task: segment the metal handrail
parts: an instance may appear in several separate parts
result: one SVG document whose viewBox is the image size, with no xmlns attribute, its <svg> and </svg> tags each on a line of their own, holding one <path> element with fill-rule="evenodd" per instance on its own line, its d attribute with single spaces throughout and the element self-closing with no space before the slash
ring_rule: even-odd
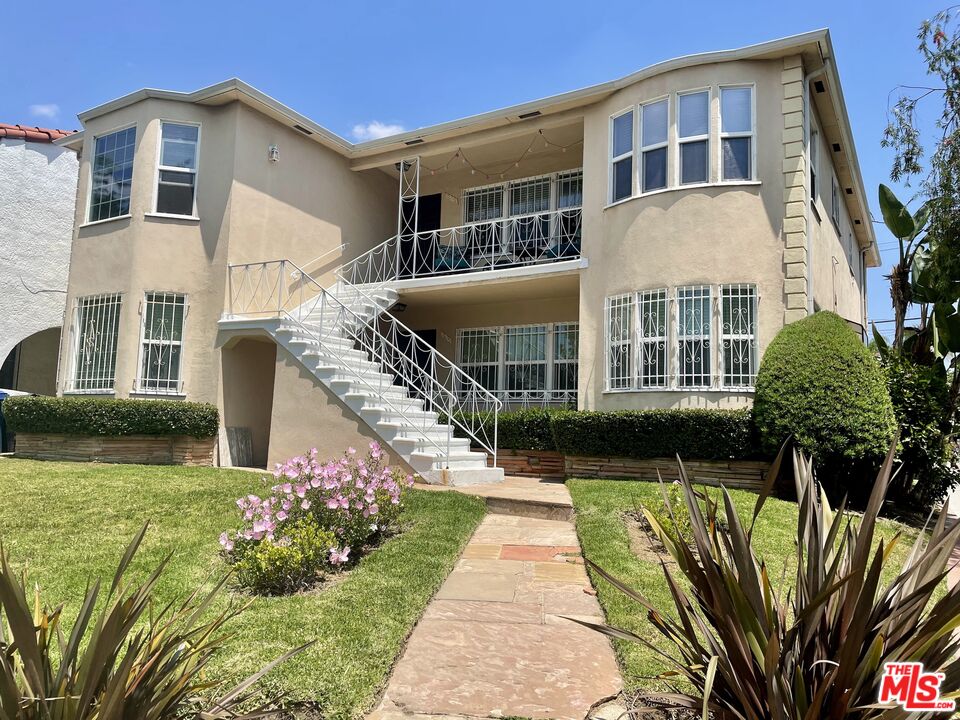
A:
<svg viewBox="0 0 960 720">
<path fill-rule="evenodd" d="M 527 266 L 580 258 L 582 210 L 579 206 L 555 210 L 472 223 L 448 228 L 394 236 L 342 266 L 337 272 L 340 278 L 353 285 L 377 285 L 388 281 L 455 274 L 473 271 Z"/>
<path fill-rule="evenodd" d="M 349 245 L 349 242 L 346 241 L 335 247 L 330 249 L 316 257 L 302 264 L 304 267 L 308 267 L 314 263 L 338 251 L 341 251 Z M 302 271 L 298 270 L 290 274 L 293 279 L 298 279 Z M 308 274 L 312 279 L 312 275 Z"/>
<path fill-rule="evenodd" d="M 355 307 L 380 307 L 378 301 L 364 288 L 343 283 L 339 286 L 351 293 L 346 302 L 320 285 L 289 260 L 229 266 L 230 316 L 273 316 L 295 324 L 300 331 L 318 342 L 326 354 L 382 399 L 392 412 L 402 417 L 423 436 L 426 441 L 449 458 L 451 432 L 445 432 L 446 447 L 430 434 L 444 422 L 459 428 L 496 459 L 497 419 L 503 402 L 388 312 L 360 313 Z M 384 370 L 404 383 L 410 396 L 424 400 L 424 409 L 436 412 L 436 420 L 412 416 L 385 394 Z M 347 350 L 332 339 L 351 339 L 381 370 L 375 387 L 364 374 L 352 369 Z M 289 268 L 300 272 L 305 281 L 292 288 L 280 280 L 287 275 Z M 452 387 L 445 386 L 434 374 L 443 370 Z M 493 418 L 492 439 L 484 421 L 492 412 Z M 307 292 L 305 283 L 314 285 Z"/>
</svg>

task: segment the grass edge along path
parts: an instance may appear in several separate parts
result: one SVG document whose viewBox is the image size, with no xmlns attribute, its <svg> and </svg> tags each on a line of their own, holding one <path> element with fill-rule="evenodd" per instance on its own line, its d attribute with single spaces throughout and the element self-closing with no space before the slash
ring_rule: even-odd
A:
<svg viewBox="0 0 960 720">
<path fill-rule="evenodd" d="M 27 566 L 30 582 L 39 584 L 46 604 L 64 603 L 67 620 L 75 616 L 89 577 L 111 578 L 126 544 L 145 521 L 152 523 L 129 576 L 134 581 L 153 569 L 169 551 L 175 553 L 158 588 L 159 600 L 182 599 L 199 584 L 222 576 L 228 569 L 219 557 L 218 533 L 237 524 L 236 498 L 250 492 L 264 492 L 262 477 L 248 472 L 206 468 L 42 462 L 0 459 L 0 537 L 16 568 Z M 226 628 L 235 635 L 210 669 L 211 676 L 240 680 L 296 645 L 317 638 L 317 644 L 264 677 L 262 688 L 285 693 L 288 702 L 312 705 L 323 718 L 357 718 L 372 707 L 411 631 L 458 558 L 486 510 L 481 500 L 460 494 L 411 490 L 406 497 L 405 530 L 366 556 L 345 578 L 322 590 L 290 596 L 253 598 L 249 609 Z M 227 602 L 244 602 L 252 598 L 231 593 L 221 599 L 219 609 Z"/>
<path fill-rule="evenodd" d="M 658 562 L 640 557 L 632 550 L 625 515 L 639 509 L 643 505 L 660 511 L 663 504 L 658 483 L 646 481 L 572 479 L 567 481 L 576 513 L 575 523 L 584 556 L 644 595 L 654 606 L 673 616 L 673 602 Z M 780 573 L 793 562 L 797 519 L 797 504 L 769 497 L 758 519 L 755 534 L 755 551 L 766 560 L 771 573 Z M 647 619 L 642 607 L 590 571 L 590 575 L 608 623 L 635 632 L 668 653 L 670 647 Z M 666 669 L 664 661 L 641 644 L 613 640 L 614 648 L 628 689 L 664 690 L 664 686 L 652 678 Z M 885 580 L 889 580 L 902 565 L 917 534 L 917 530 L 888 519 L 879 519 L 877 531 L 887 541 L 898 531 L 903 532 L 900 542 L 885 566 Z M 742 519 L 749 520 L 758 495 L 748 491 L 730 489 L 729 493 Z M 788 573 L 782 577 L 785 584 L 793 583 L 792 575 Z M 719 488 L 706 488 L 711 493 L 719 493 Z"/>
</svg>

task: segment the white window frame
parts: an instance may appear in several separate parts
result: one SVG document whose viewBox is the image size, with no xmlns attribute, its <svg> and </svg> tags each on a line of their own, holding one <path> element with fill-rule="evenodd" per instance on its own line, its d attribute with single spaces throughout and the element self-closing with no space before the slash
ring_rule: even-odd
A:
<svg viewBox="0 0 960 720">
<path fill-rule="evenodd" d="M 145 292 L 141 300 L 139 308 L 140 320 L 140 327 L 136 374 L 133 391 L 140 394 L 181 396 L 183 394 L 185 361 L 184 360 L 184 349 L 189 311 L 189 296 L 185 293 L 175 291 L 151 290 Z M 183 315 L 181 322 L 181 337 L 179 341 L 169 340 L 165 341 L 146 338 L 148 308 L 150 304 L 147 298 L 152 295 L 183 297 Z M 176 380 L 176 388 L 163 388 L 149 387 L 143 373 L 144 350 L 148 343 L 154 345 L 173 347 L 179 347 L 180 353 L 179 376 Z M 168 375 L 166 382 L 170 382 L 174 379 Z"/>
<path fill-rule="evenodd" d="M 629 390 L 635 388 L 636 368 L 636 351 L 635 347 L 636 325 L 636 293 L 628 293 L 605 297 L 604 318 L 604 367 L 605 389 L 609 391 L 620 391 Z M 629 366 L 625 375 L 614 378 L 611 373 L 612 368 L 611 364 L 615 347 L 619 348 L 618 352 L 628 359 Z M 611 332 L 614 313 L 624 312 L 628 313 L 625 337 L 615 340 L 612 336 Z"/>
<path fill-rule="evenodd" d="M 116 292 L 81 296 L 74 299 L 71 327 L 72 331 L 70 369 L 65 392 L 81 394 L 111 394 L 115 391 L 117 361 L 119 342 L 119 329 L 122 321 L 123 293 Z M 101 349 L 98 355 L 97 366 L 90 377 L 80 378 L 78 374 L 81 350 L 81 345 L 84 341 L 84 331 L 81 325 L 83 319 L 81 307 L 86 306 L 96 306 L 97 319 L 104 321 L 108 352 Z M 105 361 L 112 366 L 112 376 L 104 373 L 105 366 L 103 359 L 109 356 L 113 359 Z M 99 383 L 90 384 L 91 379 L 104 381 Z M 115 313 L 106 309 L 116 306 Z"/>
<path fill-rule="evenodd" d="M 668 287 L 639 291 L 636 296 L 637 308 L 635 312 L 636 336 L 636 388 L 644 390 L 664 390 L 669 388 L 671 380 L 669 346 L 670 348 L 671 314 L 671 303 Z M 662 302 L 663 310 L 662 327 L 656 328 L 656 332 L 649 332 L 649 326 L 645 321 L 647 309 Z M 662 373 L 648 378 L 644 373 L 644 357 L 652 351 L 661 356 Z"/>
<path fill-rule="evenodd" d="M 835 174 L 831 174 L 831 218 L 838 233 L 838 235 L 840 231 L 841 205 L 839 187 Z"/>
<path fill-rule="evenodd" d="M 579 342 L 576 344 L 576 358 L 555 359 L 555 338 L 559 328 L 566 332 L 574 332 L 579 340 L 579 320 L 553 323 L 535 323 L 486 327 L 458 328 L 456 334 L 456 364 L 471 376 L 468 370 L 477 367 L 494 367 L 497 371 L 497 386 L 485 388 L 510 404 L 537 403 L 541 401 L 556 402 L 571 402 L 576 400 L 578 389 L 570 389 L 566 388 L 558 390 L 555 386 L 554 369 L 555 364 L 571 364 L 579 366 Z M 526 364 L 523 359 L 510 361 L 506 360 L 507 334 L 508 330 L 523 330 L 542 326 L 544 335 L 544 360 L 538 360 L 529 364 L 544 365 L 544 390 L 507 390 L 507 367 Z M 463 344 L 465 336 L 470 333 L 493 333 L 497 340 L 497 357 L 496 361 L 468 362 L 463 359 Z"/>
<path fill-rule="evenodd" d="M 474 225 L 523 216 L 510 214 L 510 200 L 511 188 L 516 185 L 546 179 L 550 179 L 550 195 L 548 208 L 546 212 L 558 209 L 559 197 L 559 188 L 558 183 L 561 178 L 580 174 L 582 183 L 583 166 L 574 168 L 548 173 L 502 181 L 495 183 L 463 188 L 461 192 L 460 202 L 461 206 L 461 220 L 464 225 Z M 496 218 L 468 221 L 466 199 L 469 194 L 489 191 L 498 190 L 501 194 L 501 214 Z M 580 205 L 566 207 L 565 210 L 573 210 L 582 208 L 582 201 Z"/>
<path fill-rule="evenodd" d="M 523 402 L 538 394 L 542 394 L 545 398 L 551 392 L 552 348 L 553 339 L 552 326 L 546 322 L 537 324 L 509 325 L 501 327 L 502 335 L 502 371 L 501 390 L 505 402 Z M 508 337 L 512 331 L 518 331 L 515 336 L 521 338 L 537 335 L 543 337 L 543 360 L 523 356 L 518 359 L 511 360 L 507 358 Z M 508 389 L 508 372 L 511 368 L 524 366 L 535 367 L 543 366 L 543 389 Z"/>
<path fill-rule="evenodd" d="M 197 197 L 199 186 L 200 151 L 202 136 L 202 123 L 167 119 L 161 119 L 158 128 L 156 163 L 154 178 L 154 190 L 150 215 L 164 217 L 197 219 Z M 196 155 L 195 160 L 196 167 L 194 169 L 162 165 L 163 141 L 163 124 L 188 126 L 197 128 L 197 138 L 195 146 Z M 193 174 L 193 204 L 189 215 L 173 213 L 160 212 L 158 208 L 160 176 L 163 171 Z"/>
<path fill-rule="evenodd" d="M 639 160 L 636 172 L 638 176 L 637 185 L 640 195 L 648 194 L 662 191 L 671 187 L 670 180 L 670 140 L 671 112 L 670 95 L 665 95 L 644 102 L 638 105 L 637 115 L 638 119 L 638 134 Z M 643 124 L 644 108 L 661 102 L 666 103 L 667 110 L 666 117 L 666 139 L 662 142 L 643 146 Z M 644 182 L 645 175 L 644 170 L 646 153 L 665 148 L 664 187 L 654 188 L 649 190 L 645 189 Z"/>
<path fill-rule="evenodd" d="M 757 90 L 755 83 L 744 83 L 740 84 L 726 84 L 718 86 L 718 101 L 719 111 L 718 128 L 719 140 L 716 160 L 718 169 L 719 183 L 734 183 L 753 182 L 757 177 L 757 145 L 756 136 L 757 118 L 756 114 Z M 723 91 L 728 89 L 732 90 L 739 89 L 751 89 L 751 127 L 750 131 L 723 132 Z M 734 138 L 750 138 L 750 173 L 748 178 L 732 178 L 728 179 L 724 177 L 723 148 L 723 140 Z"/>
<path fill-rule="evenodd" d="M 133 178 L 135 174 L 136 166 L 137 148 L 136 144 L 139 133 L 138 123 L 134 122 L 121 125 L 97 134 L 92 139 L 90 155 L 87 172 L 88 185 L 84 218 L 84 225 L 106 222 L 130 216 L 132 212 L 132 203 L 133 199 L 132 188 Z M 134 128 L 134 156 L 132 160 L 133 172 L 131 176 L 131 189 L 130 202 L 127 212 L 116 216 L 94 220 L 91 217 L 94 182 L 94 169 L 96 154 L 96 144 L 98 139 L 127 130 Z"/>
<path fill-rule="evenodd" d="M 638 143 L 637 132 L 637 114 L 639 108 L 635 105 L 624 109 L 610 116 L 608 137 L 608 188 L 608 199 L 611 204 L 627 200 L 635 196 L 637 192 L 637 165 L 635 156 Z M 632 113 L 631 122 L 631 146 L 629 151 L 614 157 L 614 129 L 615 121 L 628 113 Z M 628 159 L 631 161 L 631 188 L 628 194 L 620 198 L 615 198 L 615 164 Z"/>
<path fill-rule="evenodd" d="M 810 166 L 808 178 L 810 201 L 816 208 L 816 203 L 820 193 L 819 178 L 819 130 L 811 118 L 810 131 L 810 135 L 808 143 L 808 153 Z"/>
<path fill-rule="evenodd" d="M 675 92 L 675 106 L 676 146 L 675 150 L 676 186 L 681 188 L 699 186 L 710 184 L 712 175 L 711 160 L 710 138 L 713 121 L 712 105 L 713 101 L 713 85 L 699 88 Z M 684 137 L 680 136 L 680 127 L 681 117 L 680 100 L 682 96 L 692 95 L 706 93 L 707 97 L 707 130 L 706 134 Z M 683 166 L 681 161 L 682 155 L 682 146 L 686 144 L 706 141 L 706 175 L 704 180 L 684 183 L 682 177 Z"/>
<path fill-rule="evenodd" d="M 720 331 L 719 354 L 720 384 L 722 389 L 730 391 L 748 391 L 754 389 L 759 360 L 757 339 L 759 294 L 756 284 L 750 283 L 733 283 L 720 285 L 719 289 L 720 309 Z M 749 349 L 748 367 L 747 382 L 728 382 L 726 361 L 726 344 L 736 342 L 747 342 Z M 729 318 L 725 316 L 725 295 L 729 292 L 739 293 L 738 298 L 745 299 L 750 313 L 750 324 L 752 332 L 744 332 L 739 328 L 733 328 Z"/>
<path fill-rule="evenodd" d="M 579 321 L 553 323 L 549 338 L 550 347 L 548 352 L 551 356 L 551 362 L 548 369 L 549 385 L 549 392 L 553 394 L 555 400 L 558 399 L 564 402 L 576 402 L 579 385 Z M 561 332 L 565 334 L 572 334 L 574 338 L 575 358 L 558 358 L 556 350 L 557 339 Z M 556 370 L 558 366 L 574 367 L 577 371 L 573 373 L 575 388 L 557 388 L 557 374 Z M 562 392 L 563 397 L 559 397 Z"/>
<path fill-rule="evenodd" d="M 675 329 L 674 366 L 675 388 L 684 391 L 713 389 L 717 365 L 714 321 L 716 297 L 714 286 L 707 284 L 677 286 L 674 290 L 674 304 L 675 310 L 674 325 Z M 706 383 L 696 384 L 684 384 L 685 375 L 680 347 L 686 342 L 693 343 L 702 342 L 701 353 L 706 346 L 705 356 L 710 363 L 706 373 Z M 709 316 L 706 321 L 706 332 L 681 334 L 684 325 L 681 321 L 682 301 L 687 300 L 693 301 L 702 300 L 704 290 L 706 294 L 706 305 Z M 701 294 L 690 298 L 681 298 L 681 291 L 693 291 Z"/>
</svg>

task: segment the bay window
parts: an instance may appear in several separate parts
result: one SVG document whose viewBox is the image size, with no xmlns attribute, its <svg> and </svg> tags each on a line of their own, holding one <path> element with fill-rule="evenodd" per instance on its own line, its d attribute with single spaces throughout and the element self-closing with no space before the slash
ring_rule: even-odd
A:
<svg viewBox="0 0 960 720">
<path fill-rule="evenodd" d="M 186 216 L 195 216 L 195 198 L 198 158 L 199 126 L 195 125 L 166 122 L 162 122 L 160 148 L 158 160 L 158 172 L 156 206 L 156 213 Z"/>
<path fill-rule="evenodd" d="M 661 288 L 610 297 L 605 299 L 605 385 L 607 391 L 658 390 L 751 390 L 754 385 L 758 362 L 757 321 L 758 294 L 754 284 L 739 284 L 682 286 L 673 289 Z"/>
<path fill-rule="evenodd" d="M 753 91 L 752 87 L 722 87 L 720 91 L 721 117 L 720 139 L 721 147 L 721 177 L 724 181 L 753 179 L 753 158 L 754 130 Z"/>
<path fill-rule="evenodd" d="M 709 178 L 709 90 L 678 94 L 678 114 L 679 118 L 678 129 L 680 174 L 679 184 L 707 183 Z"/>
<path fill-rule="evenodd" d="M 179 393 L 182 386 L 182 358 L 183 334 L 186 311 L 186 295 L 167 292 L 147 292 L 142 307 L 140 361 L 135 389 L 140 392 L 159 393 Z"/>
<path fill-rule="evenodd" d="M 633 148 L 634 136 L 633 109 L 624 112 L 611 119 L 611 203 L 629 197 L 633 194 Z"/>
<path fill-rule="evenodd" d="M 73 365 L 69 391 L 112 392 L 114 388 L 117 351 L 117 343 L 122 296 L 116 293 L 81 297 L 76 300 L 74 311 L 74 330 Z"/>
<path fill-rule="evenodd" d="M 667 184 L 668 107 L 668 100 L 664 99 L 641 106 L 641 193 L 665 188 Z"/>
<path fill-rule="evenodd" d="M 130 127 L 95 138 L 93 154 L 91 162 L 91 191 L 88 216 L 89 223 L 127 215 L 130 211 L 130 199 L 136 136 L 136 127 Z"/>
</svg>

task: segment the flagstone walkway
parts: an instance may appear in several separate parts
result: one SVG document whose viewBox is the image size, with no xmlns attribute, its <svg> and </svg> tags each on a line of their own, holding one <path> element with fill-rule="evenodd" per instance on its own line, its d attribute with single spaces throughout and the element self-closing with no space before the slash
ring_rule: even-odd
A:
<svg viewBox="0 0 960 720">
<path fill-rule="evenodd" d="M 455 567 L 414 630 L 390 680 L 379 708 L 370 716 L 371 720 L 392 720 L 456 716 L 460 718 L 512 717 L 584 720 L 592 706 L 619 693 L 623 685 L 612 649 L 606 637 L 562 617 L 571 616 L 602 622 L 602 612 L 590 588 L 572 521 L 490 514 L 481 523 Z"/>
</svg>

